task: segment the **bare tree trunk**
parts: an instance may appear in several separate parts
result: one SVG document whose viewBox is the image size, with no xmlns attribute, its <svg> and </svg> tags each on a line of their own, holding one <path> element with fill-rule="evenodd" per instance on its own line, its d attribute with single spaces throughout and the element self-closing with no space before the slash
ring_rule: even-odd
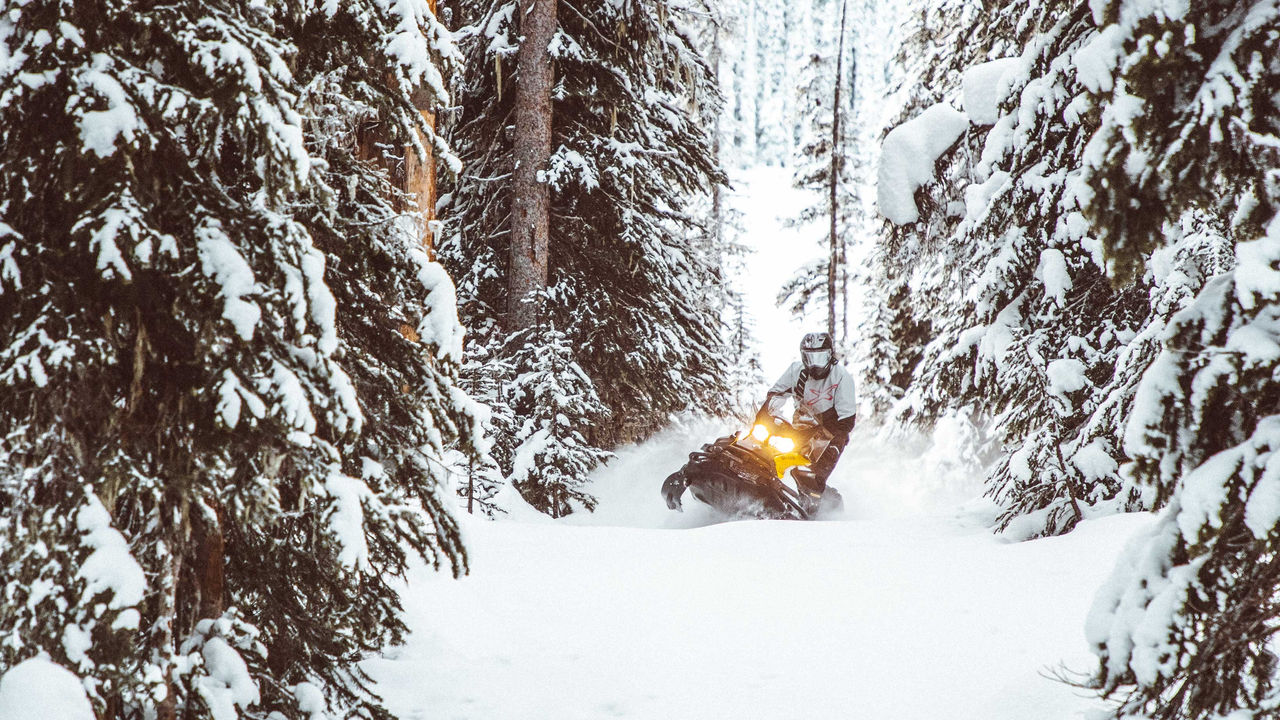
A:
<svg viewBox="0 0 1280 720">
<path fill-rule="evenodd" d="M 841 261 L 838 242 L 838 186 L 842 156 L 840 141 L 842 72 L 843 51 L 845 36 L 845 21 L 847 10 L 847 1 L 842 6 L 841 21 L 834 88 L 830 183 L 829 192 L 830 218 L 830 240 L 827 280 L 828 320 L 828 331 L 833 339 L 836 335 L 837 264 Z"/>
<path fill-rule="evenodd" d="M 436 217 L 437 181 L 434 149 L 422 132 L 418 130 L 418 139 L 427 152 L 420 160 L 409 148 L 405 148 L 405 190 L 416 199 L 421 216 L 422 242 L 429 254 L 434 254 L 434 230 Z M 429 128 L 434 132 L 436 128 L 436 118 L 433 110 L 438 99 L 422 97 L 423 93 L 417 92 L 414 97 L 415 106 L 420 112 Z M 432 14 L 437 14 L 437 0 L 427 0 L 428 7 Z"/>
<path fill-rule="evenodd" d="M 512 186 L 511 235 L 507 307 L 504 323 L 507 330 L 513 332 L 536 325 L 536 308 L 524 300 L 547 285 L 550 212 L 550 193 L 544 177 L 551 153 L 552 131 L 552 110 L 551 95 L 554 71 L 548 49 L 557 25 L 557 0 L 520 0 L 518 9 L 523 39 L 517 58 L 516 92 L 514 112 L 514 164 Z"/>
<path fill-rule="evenodd" d="M 172 554 L 171 563 L 168 569 L 170 573 L 160 595 L 159 615 L 163 628 L 163 638 L 160 646 L 176 657 L 178 646 L 178 630 L 175 626 L 178 622 L 178 587 L 181 580 L 182 568 L 181 553 L 178 549 L 179 543 L 171 541 L 169 550 Z M 157 704 L 157 720 L 177 720 L 177 693 L 174 681 L 172 663 L 167 663 L 164 680 L 167 692 L 165 698 Z"/>
<path fill-rule="evenodd" d="M 414 131 L 426 154 L 419 157 L 412 144 L 407 143 L 402 146 L 402 159 L 385 153 L 382 144 L 388 142 L 384 128 L 378 122 L 368 122 L 358 132 L 357 153 L 361 158 L 374 161 L 387 171 L 391 185 L 404 194 L 391 198 L 394 211 L 416 215 L 422 245 L 431 253 L 434 249 L 433 222 L 436 218 L 435 209 L 437 190 L 434 150 L 429 138 L 420 130 Z M 435 116 L 430 110 L 435 101 L 425 92 L 415 91 L 411 97 L 430 128 L 435 128 Z"/>
<path fill-rule="evenodd" d="M 474 472 L 474 455 L 469 460 L 468 468 L 467 513 L 474 514 L 474 497 L 475 493 Z"/>
<path fill-rule="evenodd" d="M 840 243 L 840 263 L 841 285 L 840 292 L 842 304 L 841 319 L 841 344 L 847 347 L 849 340 L 849 299 L 848 286 L 849 274 L 846 256 L 847 250 L 847 243 Z M 851 108 L 856 109 L 858 98 L 856 94 L 857 68 L 857 56 L 855 47 L 851 62 L 849 86 L 851 94 Z"/>
<path fill-rule="evenodd" d="M 374 161 L 386 169 L 392 186 L 406 195 L 393 197 L 393 207 L 397 212 L 410 213 L 417 215 L 420 240 L 430 254 L 434 251 L 434 222 L 436 218 L 437 180 L 434 147 L 429 137 L 420 129 L 414 130 L 418 142 L 424 149 L 424 154 L 419 156 L 411 142 L 401 145 L 402 157 L 398 158 L 386 154 L 380 145 L 390 142 L 385 129 L 376 118 L 361 125 L 357 133 L 357 153 L 361 158 Z M 424 87 L 412 88 L 411 101 L 433 133 L 436 125 L 435 109 L 439 100 Z M 436 12 L 438 0 L 427 0 L 427 4 L 432 13 Z M 413 203 L 405 202 L 411 198 Z M 388 77 L 388 83 L 394 82 Z"/>
<path fill-rule="evenodd" d="M 193 511 L 192 525 L 196 551 L 194 566 L 199 597 L 199 610 L 198 618 L 218 618 L 224 613 L 223 601 L 225 582 L 225 545 L 221 527 L 222 515 L 219 503 L 214 498 L 207 498 L 206 503 L 214 514 L 213 518 L 205 518 L 198 509 Z"/>
<path fill-rule="evenodd" d="M 421 224 L 421 240 L 430 255 L 434 250 L 434 222 L 436 218 L 435 205 L 437 196 L 436 171 L 434 152 L 429 140 L 421 131 L 417 131 L 418 137 L 426 151 L 426 155 L 420 159 L 410 146 L 405 146 L 405 167 L 404 190 L 416 200 Z M 435 115 L 426 109 L 418 108 L 430 128 L 435 129 Z"/>
</svg>

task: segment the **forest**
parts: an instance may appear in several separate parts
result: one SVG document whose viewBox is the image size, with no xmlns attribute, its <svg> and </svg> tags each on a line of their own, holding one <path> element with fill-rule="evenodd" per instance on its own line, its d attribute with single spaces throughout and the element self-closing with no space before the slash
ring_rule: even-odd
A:
<svg viewBox="0 0 1280 720">
<path fill-rule="evenodd" d="M 269 720 L 586 717 L 938 717 L 929 696 L 956 718 L 1113 717 L 1119 720 L 1260 720 L 1280 717 L 1280 2 L 1280 0 L 796 0 L 5 0 L 0 17 L 0 720 Z M 747 442 L 767 390 L 813 332 L 828 333 L 832 360 L 856 380 L 856 412 L 833 451 L 845 510 L 815 514 L 773 450 L 790 522 L 663 507 L 659 486 L 716 435 Z M 773 652 L 830 680 L 777 707 L 764 685 L 807 675 L 751 675 Z M 875 588 L 900 601 L 904 641 L 870 632 Z M 620 686 L 602 669 L 686 686 L 712 665 L 715 689 Z M 770 643 L 739 647 L 769 611 L 788 616 Z M 931 622 L 960 633 L 975 613 L 995 629 L 978 637 L 930 634 Z M 966 653 L 988 655 L 994 677 L 965 679 Z M 675 665 L 630 654 L 652 641 Z M 988 697 L 986 682 L 1033 703 Z M 963 587 L 981 606 L 952 606 Z"/>
</svg>

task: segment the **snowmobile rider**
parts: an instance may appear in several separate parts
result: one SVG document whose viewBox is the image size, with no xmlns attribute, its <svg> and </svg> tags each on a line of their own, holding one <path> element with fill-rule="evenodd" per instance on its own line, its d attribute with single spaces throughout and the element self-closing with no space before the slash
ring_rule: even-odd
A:
<svg viewBox="0 0 1280 720">
<path fill-rule="evenodd" d="M 801 360 L 792 364 L 769 390 L 763 405 L 757 414 L 756 422 L 772 425 L 769 409 L 770 403 L 775 397 L 791 395 L 797 406 L 804 405 L 832 436 L 831 442 L 821 457 L 811 464 L 812 479 L 803 483 L 797 478 L 798 487 L 815 507 L 826 489 L 827 481 L 848 441 L 856 419 L 856 392 L 854 379 L 844 367 L 837 363 L 831 335 L 824 331 L 805 334 L 800 345 Z"/>
</svg>

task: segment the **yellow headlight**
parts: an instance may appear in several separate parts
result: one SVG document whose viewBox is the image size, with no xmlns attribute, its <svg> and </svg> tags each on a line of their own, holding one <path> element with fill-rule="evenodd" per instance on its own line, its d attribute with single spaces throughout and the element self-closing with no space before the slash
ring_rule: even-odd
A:
<svg viewBox="0 0 1280 720">
<path fill-rule="evenodd" d="M 789 453 L 795 450 L 796 444 L 793 439 L 781 436 L 774 436 L 769 439 L 769 444 L 776 450 L 782 453 Z"/>
<path fill-rule="evenodd" d="M 753 428 L 751 432 L 753 438 L 760 442 L 764 442 L 769 439 L 770 434 L 767 427 L 762 424 L 756 424 Z"/>
</svg>

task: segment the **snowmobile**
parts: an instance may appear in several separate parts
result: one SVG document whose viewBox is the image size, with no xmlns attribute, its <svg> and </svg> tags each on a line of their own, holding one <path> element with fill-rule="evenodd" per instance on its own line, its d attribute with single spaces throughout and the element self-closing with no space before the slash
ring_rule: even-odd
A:
<svg viewBox="0 0 1280 720">
<path fill-rule="evenodd" d="M 817 515 L 843 509 L 843 498 L 834 488 L 827 487 L 818 502 L 784 482 L 789 471 L 797 487 L 813 487 L 816 483 L 809 465 L 825 451 L 832 437 L 803 406 L 798 407 L 790 421 L 780 417 L 786 403 L 785 398 L 773 398 L 768 409 L 769 420 L 755 423 L 751 428 L 716 440 L 691 453 L 688 462 L 664 481 L 663 494 L 670 509 L 682 511 L 680 498 L 686 486 L 694 498 L 728 516 L 782 519 L 809 519 Z"/>
</svg>

